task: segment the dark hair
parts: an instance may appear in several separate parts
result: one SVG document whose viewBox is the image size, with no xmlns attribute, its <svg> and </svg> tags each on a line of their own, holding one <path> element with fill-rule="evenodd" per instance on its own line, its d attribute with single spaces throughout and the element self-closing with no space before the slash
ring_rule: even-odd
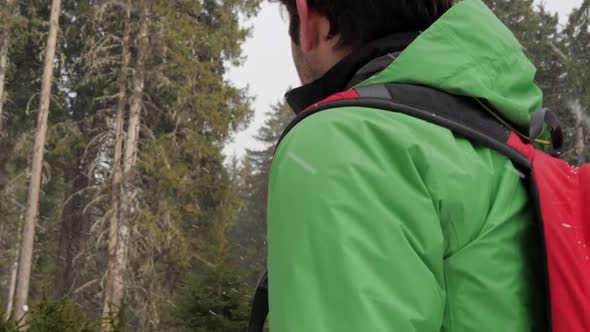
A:
<svg viewBox="0 0 590 332">
<path fill-rule="evenodd" d="M 393 33 L 425 30 L 449 9 L 453 4 L 455 0 L 307 0 L 310 7 L 321 15 L 326 17 L 330 23 L 330 36 L 340 35 L 340 46 L 356 47 L 368 42 L 381 38 Z M 277 0 L 285 5 L 290 16 L 290 36 L 297 44 L 299 41 L 299 19 L 296 6 L 296 0 Z"/>
</svg>

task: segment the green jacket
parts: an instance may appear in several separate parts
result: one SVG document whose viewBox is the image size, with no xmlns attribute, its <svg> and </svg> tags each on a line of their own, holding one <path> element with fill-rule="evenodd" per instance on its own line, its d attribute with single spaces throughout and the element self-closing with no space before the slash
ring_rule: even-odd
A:
<svg viewBox="0 0 590 332">
<path fill-rule="evenodd" d="M 537 241 L 526 189 L 518 173 L 506 157 L 453 134 L 450 130 L 405 115 L 371 109 L 361 111 L 349 107 L 317 113 L 306 118 L 290 130 L 277 148 L 270 177 L 268 211 L 270 332 L 339 331 L 421 331 L 537 331 L 543 329 L 544 308 L 540 273 L 535 263 Z M 428 85 L 454 94 L 484 98 L 517 128 L 527 128 L 531 113 L 542 108 L 542 93 L 534 83 L 535 69 L 512 34 L 480 0 L 466 0 L 459 3 L 414 41 L 386 68 L 357 85 L 395 82 Z"/>
</svg>

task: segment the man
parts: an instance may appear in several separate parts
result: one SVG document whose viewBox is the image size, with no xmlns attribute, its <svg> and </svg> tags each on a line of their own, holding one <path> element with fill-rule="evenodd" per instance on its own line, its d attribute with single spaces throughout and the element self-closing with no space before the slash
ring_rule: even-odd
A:
<svg viewBox="0 0 590 332">
<path fill-rule="evenodd" d="M 373 109 L 346 107 L 311 114 L 290 130 L 277 148 L 270 177 L 268 211 L 270 330 L 275 332 L 344 331 L 537 331 L 545 329 L 542 270 L 537 264 L 537 236 L 526 188 L 508 158 L 435 125 L 403 114 Z M 466 0 L 453 5 L 451 0 L 280 0 L 289 11 L 293 56 L 303 86 L 286 94 L 289 103 L 297 114 L 337 92 L 377 83 L 411 83 L 432 87 L 448 93 L 484 99 L 514 126 L 526 131 L 531 113 L 542 108 L 542 94 L 534 82 L 535 69 L 512 34 L 480 0 Z"/>
</svg>

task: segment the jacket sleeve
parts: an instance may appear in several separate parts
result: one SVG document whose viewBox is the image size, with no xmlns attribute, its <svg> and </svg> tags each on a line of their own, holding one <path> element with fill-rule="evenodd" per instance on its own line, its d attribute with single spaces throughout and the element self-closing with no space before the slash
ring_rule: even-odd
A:
<svg viewBox="0 0 590 332">
<path fill-rule="evenodd" d="M 277 150 L 270 177 L 268 215 L 269 257 L 270 331 L 279 332 L 323 331 L 353 332 L 360 331 L 441 331 L 445 300 L 443 266 L 444 239 L 436 209 L 411 154 L 413 147 L 403 127 L 392 128 L 391 114 L 377 110 L 337 109 L 318 113 L 304 120 L 290 131 Z"/>
</svg>

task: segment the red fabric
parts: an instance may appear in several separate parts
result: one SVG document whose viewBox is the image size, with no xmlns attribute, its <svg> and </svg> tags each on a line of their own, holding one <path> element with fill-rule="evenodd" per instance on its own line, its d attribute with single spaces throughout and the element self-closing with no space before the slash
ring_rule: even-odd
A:
<svg viewBox="0 0 590 332">
<path fill-rule="evenodd" d="M 561 160 L 534 149 L 531 145 L 525 144 L 513 133 L 507 143 L 525 155 L 532 161 L 533 172 L 538 189 L 544 227 L 545 242 L 547 253 L 553 328 L 552 332 L 585 332 L 590 331 L 590 163 L 580 168 L 573 167 Z"/>
<path fill-rule="evenodd" d="M 355 99 L 360 98 L 360 96 L 356 90 L 352 89 L 346 91 L 334 94 L 323 100 L 317 103 L 311 105 L 307 108 L 304 111 L 304 112 L 309 110 L 320 105 L 325 104 L 329 102 L 346 99 Z"/>
</svg>

